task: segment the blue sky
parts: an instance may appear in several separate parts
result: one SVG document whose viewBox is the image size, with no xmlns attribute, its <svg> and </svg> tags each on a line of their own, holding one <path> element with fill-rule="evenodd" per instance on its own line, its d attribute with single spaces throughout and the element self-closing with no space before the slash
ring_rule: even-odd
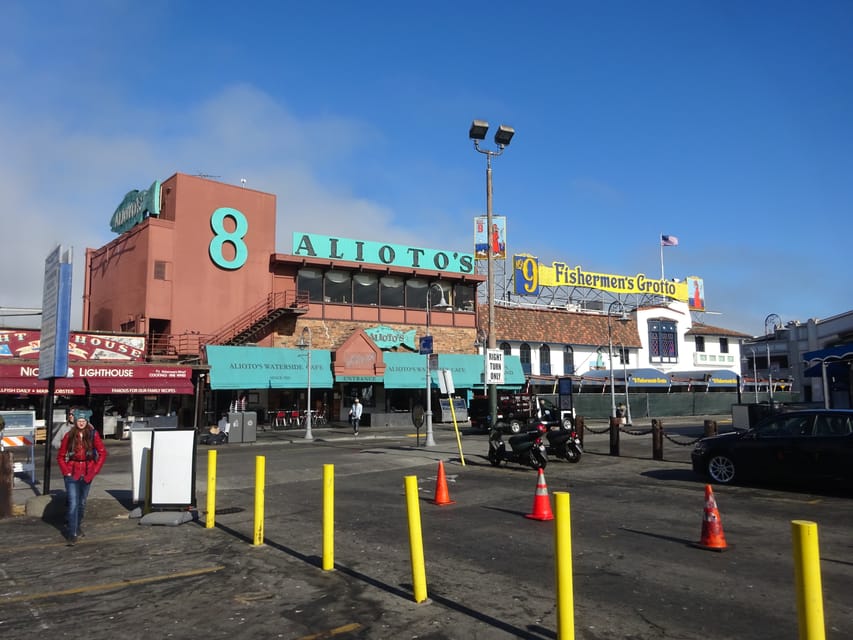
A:
<svg viewBox="0 0 853 640">
<path fill-rule="evenodd" d="M 680 245 L 664 251 L 666 277 L 703 277 L 709 323 L 759 336 L 769 313 L 787 321 L 829 317 L 853 309 L 850 245 L 853 224 L 853 2 L 720 1 L 600 2 L 244 2 L 7 2 L 0 30 L 0 187 L 4 233 L 0 307 L 40 307 L 45 255 L 58 243 L 75 248 L 73 328 L 79 328 L 85 250 L 110 242 L 109 217 L 126 192 L 177 173 L 204 174 L 278 195 L 278 252 L 290 252 L 292 230 L 473 252 L 473 216 L 485 214 L 485 157 L 475 152 L 466 134 L 473 118 L 515 127 L 513 144 L 493 163 L 494 213 L 507 216 L 508 250 L 611 274 L 660 276 L 659 234 L 677 235 Z M 27 326 L 39 320 L 4 317 L 3 327 Z"/>
</svg>

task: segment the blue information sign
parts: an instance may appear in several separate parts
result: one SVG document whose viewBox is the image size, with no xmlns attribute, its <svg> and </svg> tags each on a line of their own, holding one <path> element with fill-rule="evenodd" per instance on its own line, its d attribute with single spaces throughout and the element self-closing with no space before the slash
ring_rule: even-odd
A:
<svg viewBox="0 0 853 640">
<path fill-rule="evenodd" d="M 419 346 L 419 353 L 422 355 L 429 354 L 433 354 L 433 337 L 430 335 L 420 337 Z"/>
</svg>

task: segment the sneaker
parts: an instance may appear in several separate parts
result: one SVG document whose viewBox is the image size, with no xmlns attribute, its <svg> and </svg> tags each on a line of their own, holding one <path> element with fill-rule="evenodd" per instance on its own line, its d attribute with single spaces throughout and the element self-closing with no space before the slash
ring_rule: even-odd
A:
<svg viewBox="0 0 853 640">
<path fill-rule="evenodd" d="M 83 529 L 82 531 L 82 528 L 79 528 L 78 531 L 77 538 L 82 538 L 86 535 Z"/>
<path fill-rule="evenodd" d="M 359 432 L 358 431 L 354 431 L 353 435 L 356 436 L 360 435 L 359 434 Z"/>
<path fill-rule="evenodd" d="M 77 545 L 76 544 L 78 540 L 78 536 L 70 536 L 68 539 L 68 544 L 71 546 Z"/>
</svg>

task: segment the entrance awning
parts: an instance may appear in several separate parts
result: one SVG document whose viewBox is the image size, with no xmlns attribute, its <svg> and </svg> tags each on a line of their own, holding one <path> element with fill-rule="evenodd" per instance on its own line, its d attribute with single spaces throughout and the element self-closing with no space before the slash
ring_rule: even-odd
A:
<svg viewBox="0 0 853 640">
<path fill-rule="evenodd" d="M 210 366 L 210 385 L 212 390 L 223 389 L 242 390 L 259 389 L 308 388 L 307 365 L 308 351 L 298 349 L 258 347 L 207 346 L 207 359 Z M 331 356 L 328 350 L 311 349 L 311 386 L 318 388 L 330 388 L 334 385 L 331 370 Z"/>
<path fill-rule="evenodd" d="M 846 375 L 853 363 L 853 362 L 843 362 L 849 360 L 853 361 L 853 344 L 846 344 L 808 352 L 803 355 L 803 359 L 809 366 L 803 372 L 804 377 L 819 377 L 823 375 L 824 363 L 826 366 L 826 372 L 828 376 L 835 377 Z"/>
<path fill-rule="evenodd" d="M 736 387 L 738 383 L 738 374 L 730 370 L 720 369 L 715 370 L 700 370 L 676 372 L 674 371 L 669 374 L 672 380 L 673 384 L 706 384 L 710 387 Z"/>
</svg>

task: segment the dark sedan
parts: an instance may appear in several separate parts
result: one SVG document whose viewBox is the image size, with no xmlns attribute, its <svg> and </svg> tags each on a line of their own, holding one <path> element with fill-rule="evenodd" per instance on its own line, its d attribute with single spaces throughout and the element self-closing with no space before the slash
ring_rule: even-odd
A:
<svg viewBox="0 0 853 640">
<path fill-rule="evenodd" d="M 749 430 L 700 439 L 692 453 L 693 470 L 717 483 L 727 484 L 743 480 L 769 480 L 790 481 L 810 479 L 829 479 L 853 482 L 853 410 L 806 410 L 778 414 L 768 417 Z"/>
</svg>

